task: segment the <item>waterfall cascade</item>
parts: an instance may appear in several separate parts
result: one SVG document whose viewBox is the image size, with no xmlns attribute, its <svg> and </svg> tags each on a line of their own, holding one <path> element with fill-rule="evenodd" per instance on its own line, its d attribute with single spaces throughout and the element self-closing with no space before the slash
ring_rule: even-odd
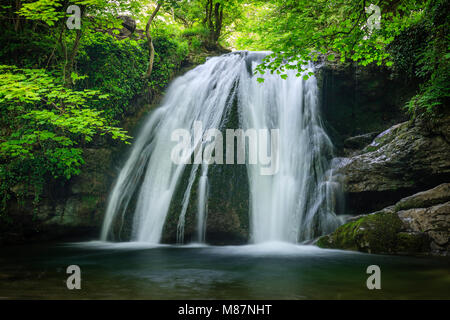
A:
<svg viewBox="0 0 450 320">
<path fill-rule="evenodd" d="M 278 75 L 268 73 L 263 75 L 264 83 L 259 83 L 252 71 L 267 53 L 257 52 L 237 52 L 213 58 L 173 81 L 161 106 L 152 113 L 140 133 L 110 195 L 101 235 L 102 240 L 111 239 L 115 223 L 123 224 L 125 213 L 133 200 L 135 204 L 131 240 L 159 244 L 171 202 L 183 176 L 188 176 L 178 220 L 177 237 L 179 242 L 183 242 L 186 211 L 190 201 L 197 201 L 197 241 L 205 241 L 208 205 L 208 165 L 194 160 L 192 165 L 176 164 L 171 160 L 171 154 L 176 143 L 170 139 L 174 130 L 183 129 L 193 132 L 192 146 L 184 156 L 189 157 L 196 155 L 196 150 L 204 150 L 208 143 L 203 136 L 208 129 L 223 129 L 233 105 L 237 105 L 241 129 L 279 129 L 278 148 L 278 172 L 272 175 L 261 175 L 261 164 L 247 164 L 250 194 L 250 233 L 252 242 L 279 241 L 296 242 L 311 239 L 334 229 L 342 222 L 335 212 L 335 197 L 340 185 L 333 179 L 330 161 L 332 154 L 332 144 L 323 128 L 319 114 L 317 81 L 313 75 L 306 80 L 296 76 L 296 71 L 287 71 L 289 77 L 285 80 Z M 197 174 L 199 178 L 197 195 L 195 199 L 191 195 Z M 200 132 L 196 125 L 199 121 L 203 124 Z M 313 70 L 311 65 L 306 73 Z"/>
</svg>

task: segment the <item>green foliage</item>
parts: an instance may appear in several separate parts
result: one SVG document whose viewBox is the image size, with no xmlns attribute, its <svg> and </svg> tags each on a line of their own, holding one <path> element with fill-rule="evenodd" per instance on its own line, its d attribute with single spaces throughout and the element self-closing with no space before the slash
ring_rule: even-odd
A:
<svg viewBox="0 0 450 320">
<path fill-rule="evenodd" d="M 91 141 L 95 135 L 109 134 L 114 139 L 125 141 L 130 138 L 122 129 L 110 126 L 100 112 L 89 107 L 89 102 L 108 97 L 94 90 L 88 90 L 78 91 L 65 87 L 58 78 L 41 69 L 21 69 L 14 66 L 0 65 L 0 102 L 1 124 L 2 130 L 0 136 L 0 190 L 4 200 L 7 196 L 9 189 L 18 183 L 28 183 L 32 181 L 37 195 L 42 189 L 42 184 L 46 178 L 63 179 L 68 179 L 80 173 L 80 167 L 83 163 L 81 147 L 86 143 Z M 23 168 L 34 168 L 27 173 L 23 173 Z"/>
<path fill-rule="evenodd" d="M 190 27 L 183 30 L 181 35 L 189 41 L 189 48 L 191 52 L 198 52 L 204 49 L 204 44 L 208 41 L 209 31 L 206 27 L 200 24 L 196 24 L 196 25 Z"/>
<path fill-rule="evenodd" d="M 151 81 L 151 88 L 160 90 L 166 86 L 176 70 L 180 67 L 182 61 L 187 57 L 189 49 L 186 41 L 177 35 L 174 35 L 171 31 L 164 28 L 157 28 L 154 33 L 155 61 Z"/>
<path fill-rule="evenodd" d="M 381 20 L 379 29 L 368 27 L 368 22 L 374 11 L 365 11 L 371 3 L 363 0 L 311 1 L 275 0 L 269 2 L 263 1 L 253 1 L 252 12 L 247 12 L 247 22 L 240 26 L 236 44 L 237 49 L 269 50 L 273 51 L 256 70 L 260 73 L 275 72 L 284 78 L 286 69 L 303 70 L 308 61 L 317 60 L 321 55 L 326 56 L 327 60 L 344 62 L 349 61 L 365 66 L 372 64 L 389 67 L 405 78 L 421 84 L 419 92 L 407 105 L 412 113 L 421 110 L 433 111 L 438 106 L 448 104 L 449 90 L 449 10 L 449 0 L 433 0 L 419 1 L 411 0 L 395 1 L 379 1 L 375 3 L 380 8 Z M 297 76 L 303 75 L 298 71 Z"/>
<path fill-rule="evenodd" d="M 77 80 L 75 87 L 81 89 L 94 89 L 109 95 L 107 99 L 100 99 L 92 102 L 91 106 L 104 111 L 107 119 L 121 119 L 127 112 L 133 98 L 149 87 L 154 91 L 159 91 L 165 87 L 187 54 L 187 44 L 173 39 L 173 35 L 161 29 L 157 29 L 154 36 L 155 60 L 152 76 L 150 81 L 142 79 L 142 75 L 145 71 L 148 63 L 148 46 L 147 41 L 130 39 L 118 40 L 109 34 L 97 33 L 88 38 L 85 38 L 76 61 L 78 73 L 84 75 L 83 79 Z"/>
<path fill-rule="evenodd" d="M 28 29 L 27 29 L 22 32 L 16 32 L 12 29 L 3 28 L 2 35 L 0 38 L 0 60 L 2 64 L 14 65 L 26 68 L 45 68 L 50 54 L 54 46 L 54 37 L 50 34 L 46 34 Z"/>
<path fill-rule="evenodd" d="M 134 40 L 127 39 L 120 41 L 116 39 L 108 34 L 96 33 L 84 39 L 76 62 L 77 73 L 85 76 L 85 78 L 80 80 L 75 83 L 75 87 L 79 89 L 94 89 L 108 95 L 108 99 L 100 99 L 91 103 L 91 106 L 99 110 L 104 110 L 106 116 L 110 119 L 120 119 L 126 109 L 132 98 L 143 91 L 148 82 L 142 80 L 141 76 L 145 69 L 148 61 L 148 52 L 143 44 L 144 41 L 138 42 Z"/>
<path fill-rule="evenodd" d="M 129 138 L 123 130 L 113 126 L 127 114 L 132 99 L 147 90 L 158 91 L 165 87 L 188 53 L 188 42 L 182 35 L 179 26 L 168 24 L 163 18 L 155 22 L 156 28 L 152 31 L 156 53 L 152 77 L 148 80 L 141 78 L 148 65 L 148 42 L 135 36 L 130 39 L 119 40 L 107 32 L 116 33 L 122 26 L 122 21 L 117 17 L 124 13 L 145 21 L 148 17 L 147 6 L 153 2 L 132 0 L 112 2 L 108 0 L 41 0 L 17 2 L 13 0 L 6 0 L 6 5 L 0 6 L 0 15 L 8 19 L 0 19 L 2 30 L 0 41 L 0 103 L 1 110 L 0 155 L 0 194 L 4 208 L 13 188 L 15 194 L 27 193 L 26 188 L 34 191 L 37 203 L 44 188 L 56 183 L 63 183 L 80 172 L 83 162 L 83 149 L 98 135 L 108 135 L 115 139 L 125 141 Z M 65 25 L 67 17 L 66 8 L 71 4 L 79 5 L 82 12 L 81 30 L 68 30 Z M 164 1 L 165 19 L 170 10 L 177 8 L 174 1 Z"/>
<path fill-rule="evenodd" d="M 394 63 L 394 69 L 409 79 L 413 79 L 418 75 L 416 74 L 420 54 L 427 40 L 428 36 L 427 28 L 421 23 L 417 23 L 402 31 L 387 48 Z"/>
<path fill-rule="evenodd" d="M 193 46 L 194 50 L 201 47 L 211 49 L 215 49 L 219 46 L 232 47 L 234 42 L 234 34 L 241 22 L 245 20 L 245 13 L 253 8 L 247 5 L 251 1 L 228 0 L 179 0 L 176 7 L 172 10 L 173 16 L 176 22 L 181 23 L 184 28 L 183 35 L 188 38 Z"/>
<path fill-rule="evenodd" d="M 21 16 L 25 17 L 30 20 L 40 20 L 46 22 L 50 26 L 54 26 L 56 22 L 65 16 L 65 12 L 61 10 L 62 2 L 58 1 L 50 0 L 39 0 L 37 1 L 23 4 L 18 12 Z"/>
<path fill-rule="evenodd" d="M 424 41 L 414 49 L 415 54 L 414 57 L 409 59 L 409 69 L 415 72 L 414 76 L 422 80 L 418 94 L 411 99 L 407 104 L 408 111 L 412 114 L 424 111 L 431 112 L 436 111 L 440 106 L 449 106 L 450 90 L 450 42 L 449 29 L 450 23 L 448 19 L 450 12 L 450 2 L 445 1 L 433 1 L 427 8 L 424 15 L 424 19 L 418 26 L 413 27 L 422 29 Z"/>
<path fill-rule="evenodd" d="M 274 54 L 266 59 L 265 63 L 259 67 L 259 72 L 268 69 L 272 71 L 278 70 L 282 72 L 286 69 L 295 69 L 302 70 L 302 66 L 309 60 L 315 60 L 321 54 L 333 53 L 328 57 L 332 60 L 337 57 L 343 62 L 348 60 L 355 61 L 362 65 L 373 63 L 378 65 L 390 64 L 389 54 L 385 50 L 386 45 L 392 42 L 396 35 L 413 22 L 420 18 L 424 3 L 413 1 L 406 1 L 393 5 L 387 2 L 382 1 L 377 4 L 381 9 L 381 28 L 370 30 L 367 22 L 371 14 L 367 13 L 365 9 L 370 3 L 358 0 L 349 1 L 341 0 L 332 2 L 323 0 L 317 1 L 304 1 L 276 0 L 269 3 L 261 3 L 247 26 L 252 32 L 245 40 L 237 41 L 241 45 L 251 45 L 255 48 L 272 50 Z"/>
</svg>

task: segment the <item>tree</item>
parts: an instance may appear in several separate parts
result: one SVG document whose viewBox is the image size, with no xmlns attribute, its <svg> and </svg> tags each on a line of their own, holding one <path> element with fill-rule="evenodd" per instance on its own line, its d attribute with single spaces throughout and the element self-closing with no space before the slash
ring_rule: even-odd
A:
<svg viewBox="0 0 450 320">
<path fill-rule="evenodd" d="M 150 78 L 153 67 L 155 51 L 152 38 L 150 32 L 151 22 L 152 24 L 153 20 L 157 14 L 161 7 L 162 1 L 159 1 L 156 6 L 149 18 L 146 25 L 146 32 L 145 30 L 147 41 L 148 41 L 149 51 L 149 63 L 147 71 L 145 75 L 144 74 L 144 78 Z"/>
<path fill-rule="evenodd" d="M 220 37 L 222 28 L 223 20 L 223 15 L 224 5 L 219 1 L 207 0 L 205 7 L 205 15 L 204 22 L 207 26 L 209 30 L 209 41 L 211 45 L 215 45 Z"/>
<path fill-rule="evenodd" d="M 377 29 L 370 26 L 372 17 L 376 12 L 369 8 L 370 3 L 363 0 L 343 0 L 329 1 L 325 0 L 311 1 L 274 0 L 269 3 L 257 1 L 258 7 L 257 12 L 247 27 L 248 31 L 258 36 L 248 36 L 239 44 L 271 50 L 275 53 L 259 67 L 260 72 L 267 68 L 272 71 L 288 68 L 296 68 L 300 70 L 307 61 L 314 60 L 320 55 L 327 55 L 329 60 L 338 59 L 343 62 L 348 60 L 355 61 L 362 65 L 366 65 L 370 63 L 393 65 L 385 46 L 393 41 L 398 34 L 421 17 L 428 1 L 380 1 L 378 5 L 381 15 L 381 28 Z M 286 60 L 296 66 L 285 65 Z"/>
<path fill-rule="evenodd" d="M 62 77 L 67 86 L 72 86 L 72 73 L 75 59 L 77 55 L 83 35 L 96 32 L 96 30 L 117 27 L 121 27 L 122 22 L 119 18 L 121 12 L 135 13 L 140 9 L 139 0 L 132 0 L 113 2 L 106 0 L 35 0 L 37 1 L 22 3 L 18 0 L 15 5 L 17 10 L 12 14 L 17 16 L 18 21 L 26 20 L 22 24 L 31 22 L 38 25 L 42 28 L 47 27 L 47 32 L 52 33 L 52 37 L 56 42 L 52 53 L 46 65 L 50 65 L 50 60 L 55 58 L 55 51 L 58 46 L 60 54 L 64 59 L 61 64 L 62 73 Z M 67 8 L 72 5 L 76 5 L 80 10 L 81 28 L 72 30 L 69 30 L 66 25 L 68 14 L 66 14 Z"/>
<path fill-rule="evenodd" d="M 149 63 L 147 71 L 144 76 L 144 80 L 150 78 L 152 72 L 154 61 L 155 53 L 155 49 L 153 44 L 153 40 L 150 31 L 151 25 L 161 8 L 168 12 L 173 12 L 174 9 L 179 7 L 181 1 L 177 0 L 159 0 L 156 4 L 155 8 L 152 12 L 146 24 L 145 32 L 149 48 Z"/>
<path fill-rule="evenodd" d="M 49 178 L 66 180 L 80 173 L 80 168 L 83 163 L 81 146 L 91 141 L 95 135 L 110 134 L 113 139 L 119 139 L 125 141 L 130 138 L 125 131 L 119 128 L 110 126 L 100 111 L 90 108 L 89 104 L 98 99 L 105 99 L 109 97 L 93 90 L 75 91 L 64 86 L 59 79 L 41 69 L 23 69 L 12 66 L 0 65 L 0 109 L 2 134 L 0 136 L 0 191 L 1 199 L 4 205 L 8 197 L 10 189 L 19 183 L 27 183 L 34 189 L 36 200 L 41 194 L 45 180 Z"/>
<path fill-rule="evenodd" d="M 423 82 L 419 94 L 411 100 L 408 106 L 410 110 L 423 109 L 430 110 L 437 106 L 446 104 L 450 95 L 448 87 L 449 69 L 449 20 L 450 2 L 446 0 L 380 0 L 373 3 L 365 0 L 337 0 L 333 1 L 323 0 L 312 1 L 306 0 L 274 0 L 269 2 L 254 0 L 251 12 L 246 13 L 251 17 L 240 28 L 241 35 L 237 41 L 237 48 L 247 49 L 268 50 L 274 51 L 256 68 L 260 73 L 269 72 L 278 72 L 283 78 L 285 69 L 298 69 L 297 77 L 301 75 L 305 64 L 322 56 L 331 61 L 338 60 L 343 63 L 349 61 L 365 66 L 372 64 L 383 66 L 399 71 L 407 65 L 407 70 L 415 70 L 413 75 L 418 83 Z M 380 20 L 380 26 L 373 28 L 378 16 Z"/>
</svg>

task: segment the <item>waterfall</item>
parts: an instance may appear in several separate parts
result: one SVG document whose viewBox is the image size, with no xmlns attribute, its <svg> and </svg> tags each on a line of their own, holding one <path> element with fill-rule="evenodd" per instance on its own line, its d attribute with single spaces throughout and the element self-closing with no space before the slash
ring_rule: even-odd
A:
<svg viewBox="0 0 450 320">
<path fill-rule="evenodd" d="M 153 243 L 160 243 L 165 222 L 177 188 L 184 177 L 188 177 L 178 218 L 177 237 L 179 242 L 183 242 L 186 213 L 190 201 L 197 201 L 197 241 L 204 242 L 207 225 L 208 204 L 209 166 L 198 158 L 207 147 L 208 143 L 204 136 L 209 129 L 223 130 L 233 104 L 237 105 L 240 125 L 243 130 L 251 129 L 262 130 L 279 129 L 277 160 L 279 169 L 274 175 L 261 175 L 262 164 L 247 164 L 250 193 L 250 230 L 252 242 L 277 241 L 297 242 L 311 239 L 334 229 L 340 224 L 340 219 L 336 216 L 334 196 L 340 185 L 333 179 L 331 163 L 332 143 L 323 128 L 319 111 L 317 82 L 314 76 L 305 79 L 296 76 L 297 71 L 287 70 L 288 77 L 285 81 L 279 75 L 267 73 L 263 75 L 264 83 L 259 83 L 253 73 L 255 67 L 267 53 L 247 52 L 237 52 L 213 58 L 173 81 L 167 91 L 161 106 L 152 113 L 140 133 L 110 195 L 101 235 L 102 240 L 112 239 L 116 224 L 123 226 L 125 215 L 133 199 L 135 203 L 131 236 L 131 240 Z M 176 143 L 170 138 L 176 129 L 183 129 L 193 133 L 191 148 L 181 156 L 194 160 L 192 165 L 176 164 L 170 159 Z M 190 199 L 198 174 L 197 195 L 197 199 Z M 314 70 L 311 64 L 306 73 Z"/>
</svg>

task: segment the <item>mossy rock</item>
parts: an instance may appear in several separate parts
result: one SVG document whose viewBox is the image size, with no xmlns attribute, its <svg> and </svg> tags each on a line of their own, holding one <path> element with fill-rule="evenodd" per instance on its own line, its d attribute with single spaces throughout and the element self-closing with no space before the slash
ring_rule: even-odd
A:
<svg viewBox="0 0 450 320">
<path fill-rule="evenodd" d="M 393 254 L 397 253 L 412 254 L 423 252 L 429 247 L 429 239 L 423 233 L 411 233 L 403 232 L 403 224 L 396 212 L 388 212 L 382 211 L 370 215 L 364 216 L 354 221 L 345 224 L 339 227 L 336 231 L 329 235 L 323 236 L 316 241 L 316 245 L 322 248 L 328 248 L 350 250 L 371 253 L 382 253 Z"/>
<path fill-rule="evenodd" d="M 379 135 L 375 137 L 372 143 L 364 148 L 363 152 L 372 152 L 377 150 L 383 146 L 391 142 L 396 138 L 402 137 L 407 129 L 408 125 L 408 122 L 404 122 L 399 124 L 398 124 L 379 134 Z"/>
<path fill-rule="evenodd" d="M 430 244 L 429 238 L 423 233 L 417 233 L 401 232 L 397 234 L 397 252 L 403 252 L 407 253 L 412 252 L 424 252 L 429 250 Z"/>
</svg>

